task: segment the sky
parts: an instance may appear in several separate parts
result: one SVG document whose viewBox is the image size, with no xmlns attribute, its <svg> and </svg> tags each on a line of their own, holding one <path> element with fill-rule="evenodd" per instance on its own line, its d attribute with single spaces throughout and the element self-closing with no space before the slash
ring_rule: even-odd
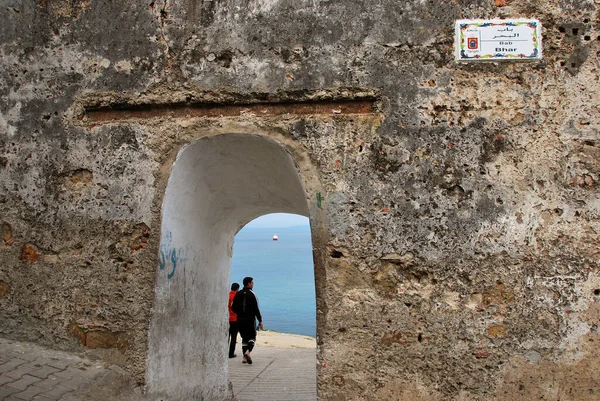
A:
<svg viewBox="0 0 600 401">
<path fill-rule="evenodd" d="M 277 228 L 302 225 L 303 226 L 309 226 L 309 221 L 308 217 L 293 214 L 281 213 L 273 213 L 275 214 L 270 214 L 259 217 L 246 225 L 246 227 Z"/>
</svg>

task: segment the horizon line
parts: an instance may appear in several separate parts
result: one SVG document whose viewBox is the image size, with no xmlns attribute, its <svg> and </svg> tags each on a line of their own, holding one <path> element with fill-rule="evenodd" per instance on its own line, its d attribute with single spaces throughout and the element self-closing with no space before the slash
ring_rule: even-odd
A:
<svg viewBox="0 0 600 401">
<path fill-rule="evenodd" d="M 310 227 L 310 224 L 293 224 L 295 225 L 283 226 L 255 226 L 247 225 L 242 228 L 242 229 L 247 228 L 251 228 L 278 229 L 284 228 L 299 227 Z"/>
</svg>

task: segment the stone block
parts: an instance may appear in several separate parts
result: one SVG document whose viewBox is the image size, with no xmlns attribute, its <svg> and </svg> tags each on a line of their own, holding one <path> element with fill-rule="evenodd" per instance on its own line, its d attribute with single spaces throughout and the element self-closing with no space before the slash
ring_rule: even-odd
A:
<svg viewBox="0 0 600 401">
<path fill-rule="evenodd" d="M 53 399 L 59 399 L 66 394 L 73 391 L 73 389 L 59 385 L 57 385 L 50 390 L 46 392 L 40 394 L 40 396 L 42 396 L 47 397 Z"/>
<path fill-rule="evenodd" d="M 41 381 L 36 383 L 36 386 L 44 388 L 48 390 L 49 390 L 54 387 L 60 383 L 61 379 L 55 376 L 51 376 Z"/>
<path fill-rule="evenodd" d="M 69 326 L 68 333 L 77 338 L 79 342 L 83 345 L 85 345 L 86 341 L 86 334 L 84 330 L 79 326 L 77 324 L 73 324 Z"/>
<path fill-rule="evenodd" d="M 4 375 L 15 379 L 19 379 L 23 376 L 30 373 L 31 371 L 36 370 L 28 363 L 19 366 L 12 370 L 5 373 L 4 374 Z"/>
<path fill-rule="evenodd" d="M 76 360 L 66 359 L 51 358 L 46 364 L 49 366 L 62 370 L 66 369 L 66 368 L 75 364 L 79 361 Z"/>
<path fill-rule="evenodd" d="M 42 395 L 37 395 L 31 400 L 34 401 L 55 401 L 55 399 L 54 398 L 50 398 Z"/>
<path fill-rule="evenodd" d="M 68 380 L 74 377 L 80 376 L 84 373 L 83 372 L 73 367 L 69 367 L 62 371 L 60 371 L 55 373 L 48 377 L 57 377 L 61 380 Z"/>
<path fill-rule="evenodd" d="M 11 377 L 4 374 L 0 374 L 0 386 L 2 386 L 8 383 L 16 381 L 17 379 Z"/>
<path fill-rule="evenodd" d="M 40 258 L 40 254 L 38 249 L 35 245 L 31 244 L 25 244 L 22 249 L 22 251 L 20 259 L 27 262 L 32 263 L 38 262 Z"/>
<path fill-rule="evenodd" d="M 8 223 L 4 222 L 1 227 L 2 237 L 3 240 L 6 245 L 12 245 L 13 243 L 13 235 L 12 228 Z"/>
<path fill-rule="evenodd" d="M 86 341 L 85 346 L 92 349 L 99 348 L 116 348 L 123 352 L 127 349 L 128 345 L 124 333 L 119 332 L 101 331 L 91 331 L 86 333 Z"/>
<path fill-rule="evenodd" d="M 23 391 L 18 393 L 14 393 L 12 396 L 16 398 L 21 399 L 26 401 L 30 401 L 34 399 L 34 397 L 35 397 L 41 393 L 46 391 L 48 390 L 34 385 L 32 385 L 28 387 Z"/>
<path fill-rule="evenodd" d="M 8 292 L 10 287 L 9 287 L 8 283 L 5 282 L 0 280 L 0 297 L 4 297 Z"/>
<path fill-rule="evenodd" d="M 6 373 L 15 369 L 19 366 L 23 364 L 27 363 L 27 361 L 22 359 L 14 358 L 12 359 L 11 359 L 7 362 L 1 365 L 0 366 L 0 374 Z"/>
<path fill-rule="evenodd" d="M 13 387 L 9 385 L 5 385 L 5 386 L 0 387 L 0 400 L 4 400 L 6 398 L 10 395 L 21 391 L 20 389 Z"/>
<path fill-rule="evenodd" d="M 28 387 L 34 383 L 41 381 L 42 380 L 38 378 L 30 375 L 23 375 L 20 379 L 11 383 L 10 382 L 10 386 L 23 390 L 24 390 Z"/>
<path fill-rule="evenodd" d="M 41 379 L 46 379 L 50 375 L 54 373 L 59 372 L 59 369 L 49 366 L 45 365 L 35 370 L 32 370 L 29 374 L 33 376 L 37 377 Z"/>
<path fill-rule="evenodd" d="M 499 325 L 494 325 L 490 327 L 487 330 L 488 335 L 492 337 L 504 337 L 509 329 L 505 326 Z"/>
<path fill-rule="evenodd" d="M 39 358 L 39 354 L 37 350 L 33 349 L 26 352 L 20 352 L 18 358 L 21 359 L 31 362 Z"/>
<path fill-rule="evenodd" d="M 73 376 L 68 380 L 61 382 L 60 385 L 64 387 L 74 389 L 74 390 L 79 388 L 90 382 L 90 379 L 86 377 L 78 376 Z"/>
<path fill-rule="evenodd" d="M 72 172 L 68 178 L 64 182 L 66 188 L 72 191 L 77 192 L 81 191 L 92 186 L 93 180 L 93 174 L 90 170 L 84 169 L 79 169 Z"/>
</svg>

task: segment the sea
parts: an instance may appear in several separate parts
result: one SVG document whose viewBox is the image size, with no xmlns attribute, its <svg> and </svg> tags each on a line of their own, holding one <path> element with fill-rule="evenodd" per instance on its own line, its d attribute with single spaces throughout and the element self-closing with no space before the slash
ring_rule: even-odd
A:
<svg viewBox="0 0 600 401">
<path fill-rule="evenodd" d="M 265 330 L 316 337 L 316 302 L 310 226 L 298 226 L 271 228 L 247 226 L 241 229 L 235 237 L 231 267 L 231 282 L 237 282 L 242 286 L 243 277 L 249 276 L 254 278 L 254 291 L 258 298 Z M 274 235 L 278 235 L 278 241 L 273 240 Z"/>
</svg>

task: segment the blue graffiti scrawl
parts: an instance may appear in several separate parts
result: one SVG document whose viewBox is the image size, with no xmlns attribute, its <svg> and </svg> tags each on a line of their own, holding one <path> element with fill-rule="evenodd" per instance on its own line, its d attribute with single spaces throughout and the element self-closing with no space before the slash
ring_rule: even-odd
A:
<svg viewBox="0 0 600 401">
<path fill-rule="evenodd" d="M 188 260 L 182 257 L 183 248 L 174 248 L 172 245 L 172 233 L 168 232 L 164 238 L 160 249 L 159 262 L 159 267 L 161 271 L 169 267 L 167 275 L 167 279 L 171 279 L 174 275 L 178 264 L 179 263 L 187 261 Z"/>
</svg>

